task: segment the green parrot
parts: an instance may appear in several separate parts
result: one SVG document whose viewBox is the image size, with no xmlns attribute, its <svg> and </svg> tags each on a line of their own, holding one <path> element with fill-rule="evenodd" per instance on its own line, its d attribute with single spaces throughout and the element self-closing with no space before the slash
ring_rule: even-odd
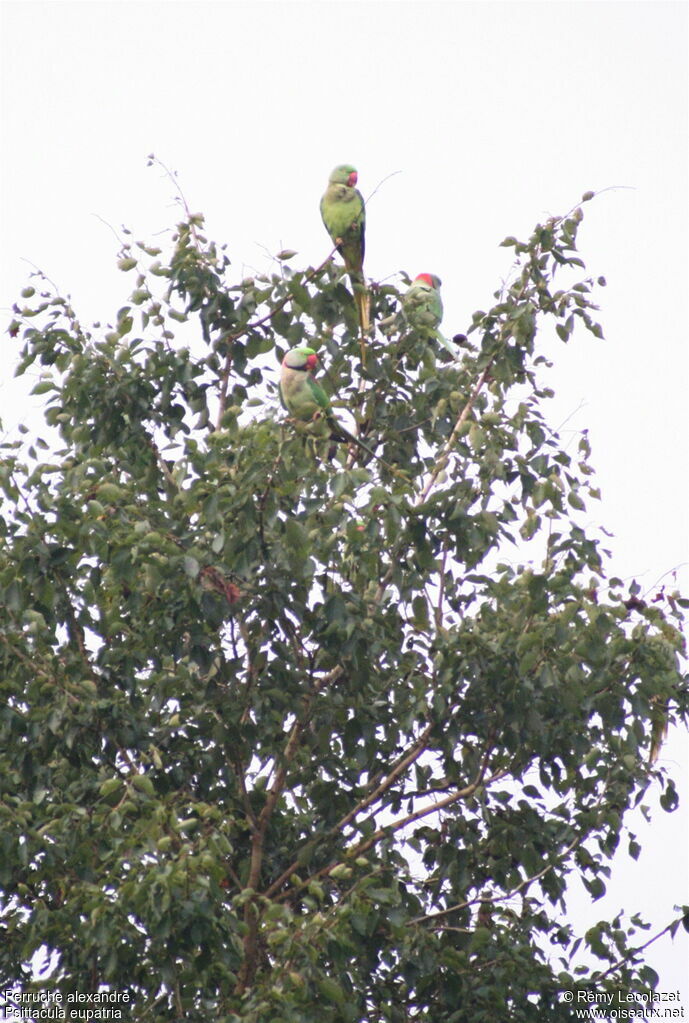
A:
<svg viewBox="0 0 689 1023">
<path fill-rule="evenodd" d="M 344 164 L 335 168 L 330 175 L 328 186 L 320 201 L 320 211 L 325 226 L 342 257 L 351 280 L 362 332 L 366 334 L 370 328 L 369 309 L 369 298 L 363 274 L 363 264 L 365 248 L 365 207 L 363 197 L 356 187 L 358 175 L 354 166 Z"/>
<path fill-rule="evenodd" d="M 319 361 L 316 352 L 309 347 L 299 346 L 288 351 L 283 359 L 279 387 L 281 402 L 294 419 L 310 423 L 310 431 L 316 435 L 327 436 L 339 442 L 355 444 L 390 469 L 386 463 L 358 438 L 343 427 L 335 418 L 330 400 L 325 391 L 311 374 Z"/>
<path fill-rule="evenodd" d="M 435 339 L 456 359 L 458 355 L 458 351 L 453 344 L 442 335 L 438 329 L 443 315 L 443 307 L 440 291 L 441 281 L 438 276 L 427 273 L 422 273 L 417 276 L 402 297 L 402 315 L 407 324 L 418 333 L 425 334 Z"/>
</svg>

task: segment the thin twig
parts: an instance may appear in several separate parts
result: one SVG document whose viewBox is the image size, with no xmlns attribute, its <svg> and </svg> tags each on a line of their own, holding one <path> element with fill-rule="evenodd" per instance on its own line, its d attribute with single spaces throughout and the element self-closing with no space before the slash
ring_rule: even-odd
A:
<svg viewBox="0 0 689 1023">
<path fill-rule="evenodd" d="M 493 904 L 506 901 L 514 896 L 550 871 L 587 837 L 586 833 L 577 836 L 559 855 L 556 860 L 532 876 L 527 878 L 502 896 L 495 896 L 488 899 L 481 894 L 471 899 L 442 910 L 415 918 L 408 923 L 412 924 L 442 917 L 452 912 L 458 911 L 478 902 L 489 902 Z M 600 806 L 607 790 L 608 782 L 606 781 L 602 790 L 593 804 L 594 809 Z"/>
<path fill-rule="evenodd" d="M 442 800 L 428 804 L 416 811 L 392 823 L 377 829 L 374 834 L 347 849 L 347 859 L 352 858 L 365 852 L 383 838 L 398 831 L 417 820 L 437 812 L 471 795 L 482 785 L 488 786 L 506 775 L 508 770 L 500 770 L 486 779 L 485 775 L 489 757 L 493 747 L 486 750 L 475 779 L 468 785 Z M 330 863 L 302 881 L 296 886 L 296 890 L 302 889 L 316 879 L 328 876 L 338 864 Z M 275 883 L 265 894 L 275 894 Z M 284 883 L 287 878 L 281 877 L 280 882 Z"/>
<path fill-rule="evenodd" d="M 164 171 L 177 190 L 177 197 L 180 204 L 183 208 L 189 223 L 190 231 L 198 248 L 200 248 L 200 240 L 196 231 L 196 227 L 193 221 L 193 216 L 183 191 L 178 181 L 176 172 L 174 172 L 161 160 L 152 154 L 149 158 L 149 162 L 158 164 Z"/>
<path fill-rule="evenodd" d="M 504 777 L 509 773 L 506 769 L 501 770 L 485 779 L 485 765 L 476 779 L 468 785 L 443 799 L 426 805 L 391 824 L 380 827 L 375 833 L 350 849 L 348 854 L 355 856 L 365 852 L 385 836 L 396 832 L 422 818 L 428 816 L 472 795 L 477 789 L 483 785 L 487 786 Z"/>
<path fill-rule="evenodd" d="M 283 308 L 293 297 L 290 293 L 273 306 L 268 313 L 257 320 L 252 321 L 246 324 L 239 330 L 224 336 L 223 340 L 228 345 L 249 331 L 261 326 L 270 320 L 276 312 Z M 219 409 L 216 429 L 219 429 L 226 407 L 229 378 L 232 362 L 232 353 L 230 348 L 227 353 L 221 377 L 221 381 L 219 401 Z M 319 266 L 309 271 L 304 278 L 304 283 L 307 283 L 323 270 L 337 250 L 335 245 L 326 258 Z"/>
<path fill-rule="evenodd" d="M 642 945 L 634 949 L 630 949 L 626 955 L 612 965 L 606 970 L 601 973 L 595 973 L 592 979 L 598 981 L 605 977 L 617 969 L 634 956 L 643 951 L 674 927 L 680 923 L 684 923 L 684 917 L 680 917 L 669 924 L 662 930 Z"/>
<path fill-rule="evenodd" d="M 401 173 L 401 169 L 388 174 L 383 178 L 379 182 L 375 187 L 368 197 L 364 200 L 364 204 L 367 205 L 373 197 L 387 180 Z"/>
<path fill-rule="evenodd" d="M 462 426 L 466 421 L 474 405 L 476 400 L 488 377 L 494 359 L 491 359 L 484 369 L 467 402 L 457 420 L 455 426 L 438 459 L 437 464 L 425 486 L 417 499 L 415 506 L 418 507 L 425 502 L 442 471 L 446 467 L 450 453 L 457 439 Z"/>
<path fill-rule="evenodd" d="M 127 243 L 125 243 L 116 230 L 111 224 L 100 215 L 96 213 L 92 213 L 92 216 L 99 220 L 103 224 L 111 231 L 120 245 L 123 251 L 127 247 Z"/>
<path fill-rule="evenodd" d="M 585 836 L 581 835 L 576 837 L 570 845 L 564 849 L 555 862 L 551 863 L 535 874 L 525 879 L 504 895 L 487 898 L 482 894 L 477 895 L 476 897 L 454 905 L 445 909 L 417 917 L 409 921 L 409 925 L 437 919 L 470 906 L 477 903 L 484 903 L 497 904 L 508 900 L 549 872 L 583 840 Z"/>
</svg>

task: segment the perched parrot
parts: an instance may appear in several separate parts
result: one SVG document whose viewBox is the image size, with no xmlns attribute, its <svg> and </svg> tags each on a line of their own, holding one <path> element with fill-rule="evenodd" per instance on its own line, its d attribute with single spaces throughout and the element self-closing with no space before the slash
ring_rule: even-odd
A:
<svg viewBox="0 0 689 1023">
<path fill-rule="evenodd" d="M 438 328 L 443 316 L 443 306 L 440 292 L 441 280 L 437 275 L 422 273 L 416 277 L 402 298 L 402 307 L 403 317 L 411 328 L 419 333 L 425 334 L 436 339 L 453 357 L 457 358 L 458 352 L 454 345 L 441 334 Z"/>
<path fill-rule="evenodd" d="M 355 444 L 386 466 L 386 463 L 358 438 L 345 429 L 336 419 L 328 395 L 311 374 L 319 361 L 316 352 L 308 347 L 299 346 L 291 349 L 285 356 L 282 363 L 279 391 L 282 402 L 289 413 L 296 419 L 313 424 L 313 432 L 340 442 Z"/>
<path fill-rule="evenodd" d="M 422 273 L 416 277 L 402 298 L 402 304 L 405 315 L 411 326 L 420 330 L 426 329 L 435 330 L 440 324 L 443 314 L 443 306 L 440 292 L 441 280 L 437 275 Z"/>
<path fill-rule="evenodd" d="M 358 176 L 356 169 L 350 165 L 340 165 L 332 171 L 326 191 L 321 199 L 320 206 L 321 215 L 326 228 L 343 259 L 351 280 L 362 332 L 366 334 L 369 329 L 369 298 L 363 274 L 363 264 L 365 248 L 365 209 L 363 197 L 356 187 Z"/>
</svg>

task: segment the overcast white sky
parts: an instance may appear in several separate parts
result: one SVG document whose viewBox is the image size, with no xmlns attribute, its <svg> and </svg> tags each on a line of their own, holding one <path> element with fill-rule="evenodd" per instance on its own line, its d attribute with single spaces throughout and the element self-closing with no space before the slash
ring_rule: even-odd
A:
<svg viewBox="0 0 689 1023">
<path fill-rule="evenodd" d="M 205 212 L 209 236 L 226 243 L 238 275 L 268 267 L 268 254 L 286 246 L 299 250 L 295 266 L 321 261 L 330 249 L 317 208 L 331 168 L 342 161 L 356 164 L 364 196 L 390 175 L 367 206 L 366 273 L 376 280 L 404 271 L 438 273 L 443 280 L 446 335 L 466 330 L 474 309 L 485 308 L 509 267 L 509 255 L 497 245 L 507 234 L 525 235 L 539 219 L 568 210 L 586 190 L 619 186 L 586 205 L 579 246 L 590 273 L 606 275 L 608 287 L 600 293 L 604 343 L 580 332 L 569 345 L 547 344 L 554 361 L 551 421 L 569 431 L 588 429 L 603 499 L 591 518 L 611 531 L 614 573 L 653 591 L 659 578 L 672 590 L 674 569 L 687 591 L 689 548 L 688 178 L 687 55 L 688 5 L 662 2 L 347 2 L 62 2 L 0 1 L 2 23 L 0 315 L 6 318 L 34 263 L 70 294 L 81 321 L 108 320 L 125 301 L 131 281 L 115 269 L 117 242 L 103 220 L 147 240 L 179 219 L 170 182 L 144 159 L 151 151 L 176 171 L 192 209 Z M 643 909 L 659 929 L 672 918 L 675 903 L 689 903 L 687 733 L 673 734 L 663 756 L 676 767 L 683 807 L 670 817 L 658 810 L 651 828 L 635 820 L 644 851 L 636 865 L 622 856 L 606 903 L 577 906 L 577 918 L 592 923 L 609 911 Z M 4 333 L 0 380 L 0 417 L 9 429 L 40 405 L 13 376 L 16 348 Z M 661 989 L 682 988 L 689 1014 L 686 934 L 654 945 L 647 958 L 661 976 Z"/>
</svg>

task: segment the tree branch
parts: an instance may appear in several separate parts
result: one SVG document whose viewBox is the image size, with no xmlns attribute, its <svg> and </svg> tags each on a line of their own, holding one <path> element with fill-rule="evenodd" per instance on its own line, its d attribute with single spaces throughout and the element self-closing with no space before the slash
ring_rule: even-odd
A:
<svg viewBox="0 0 689 1023">
<path fill-rule="evenodd" d="M 489 376 L 490 369 L 494 360 L 493 357 L 484 369 L 467 402 L 460 414 L 449 438 L 439 456 L 436 466 L 415 503 L 415 507 L 422 505 L 427 499 L 438 478 L 448 463 L 450 453 L 455 444 L 462 426 L 466 421 L 480 392 Z"/>
<path fill-rule="evenodd" d="M 682 916 L 673 921 L 642 945 L 636 948 L 629 950 L 624 956 L 601 973 L 595 972 L 592 977 L 592 980 L 599 981 L 620 967 L 626 962 L 643 951 L 660 938 L 678 925 L 684 923 L 684 917 Z"/>
<path fill-rule="evenodd" d="M 268 793 L 266 801 L 258 817 L 251 843 L 250 865 L 246 888 L 258 889 L 263 859 L 265 836 L 270 818 L 285 785 L 289 766 L 297 750 L 302 732 L 309 719 L 314 696 L 329 682 L 337 678 L 344 670 L 341 666 L 337 667 L 317 681 L 305 701 L 304 715 L 295 722 L 286 745 L 281 764 Z M 244 940 L 244 958 L 241 965 L 235 990 L 238 995 L 244 993 L 251 982 L 255 972 L 258 947 L 258 927 L 259 919 L 258 908 L 254 899 L 248 899 L 244 909 L 244 922 L 247 928 Z"/>
<path fill-rule="evenodd" d="M 377 787 L 375 791 L 363 799 L 324 835 L 324 839 L 333 837 L 353 820 L 355 816 L 374 802 L 393 784 L 396 779 L 423 751 L 426 747 L 426 740 L 433 726 L 429 725 L 417 740 L 410 751 L 401 758 L 382 783 Z M 264 893 L 267 898 L 277 893 L 299 867 L 299 863 L 295 859 Z"/>
<path fill-rule="evenodd" d="M 347 859 L 352 858 L 366 851 L 387 835 L 397 832 L 411 823 L 423 817 L 439 811 L 452 804 L 471 795 L 482 785 L 488 785 L 508 774 L 508 770 L 500 770 L 486 779 L 485 775 L 488 760 L 491 750 L 487 749 L 475 780 L 468 785 L 442 800 L 427 805 L 397 821 L 380 828 L 368 838 L 353 846 L 347 850 Z M 316 879 L 328 876 L 338 864 L 331 863 L 313 874 L 296 886 L 296 890 L 301 890 Z M 275 894 L 275 883 L 264 895 Z M 283 876 L 280 880 L 282 884 L 287 879 Z"/>
<path fill-rule="evenodd" d="M 452 912 L 458 911 L 478 902 L 495 904 L 506 901 L 526 888 L 535 881 L 542 877 L 556 866 L 588 836 L 588 833 L 577 836 L 573 840 L 554 861 L 535 874 L 527 878 L 502 896 L 496 896 L 489 899 L 480 894 L 474 898 L 455 905 L 449 908 L 415 918 L 408 923 L 412 924 L 433 919 L 438 919 Z M 594 808 L 600 805 L 606 790 L 605 787 L 593 804 Z"/>
<path fill-rule="evenodd" d="M 487 903 L 494 905 L 506 901 L 545 875 L 551 870 L 581 842 L 585 836 L 576 837 L 570 845 L 566 847 L 557 859 L 535 874 L 525 879 L 508 892 L 500 896 L 486 898 L 483 894 L 479 894 L 475 897 L 442 910 L 420 916 L 409 921 L 409 925 L 441 918 L 449 914 L 463 909 L 477 903 Z"/>
<path fill-rule="evenodd" d="M 483 767 L 478 777 L 470 784 L 441 800 L 427 805 L 399 820 L 390 825 L 379 828 L 374 834 L 349 850 L 350 855 L 360 854 L 368 849 L 387 834 L 394 833 L 413 822 L 438 811 L 471 795 L 482 785 L 489 785 L 510 773 L 505 768 L 485 779 L 485 767 Z M 332 869 L 332 865 L 328 870 Z"/>
<path fill-rule="evenodd" d="M 397 779 L 421 754 L 426 748 L 428 738 L 435 723 L 431 723 L 426 727 L 413 745 L 410 751 L 401 757 L 382 783 L 368 796 L 362 800 L 331 829 L 332 835 L 347 826 L 355 816 L 378 800 L 393 784 Z"/>
<path fill-rule="evenodd" d="M 285 297 L 275 304 L 268 313 L 257 320 L 252 321 L 246 324 L 239 330 L 224 336 L 224 342 L 229 345 L 249 331 L 261 326 L 266 323 L 294 297 L 288 293 Z M 230 348 L 227 353 L 221 377 L 219 401 L 219 409 L 215 428 L 219 430 L 226 407 L 229 378 L 232 362 L 232 353 Z M 328 255 L 319 266 L 309 271 L 304 278 L 304 284 L 308 283 L 323 270 L 337 250 L 335 245 Z"/>
</svg>

